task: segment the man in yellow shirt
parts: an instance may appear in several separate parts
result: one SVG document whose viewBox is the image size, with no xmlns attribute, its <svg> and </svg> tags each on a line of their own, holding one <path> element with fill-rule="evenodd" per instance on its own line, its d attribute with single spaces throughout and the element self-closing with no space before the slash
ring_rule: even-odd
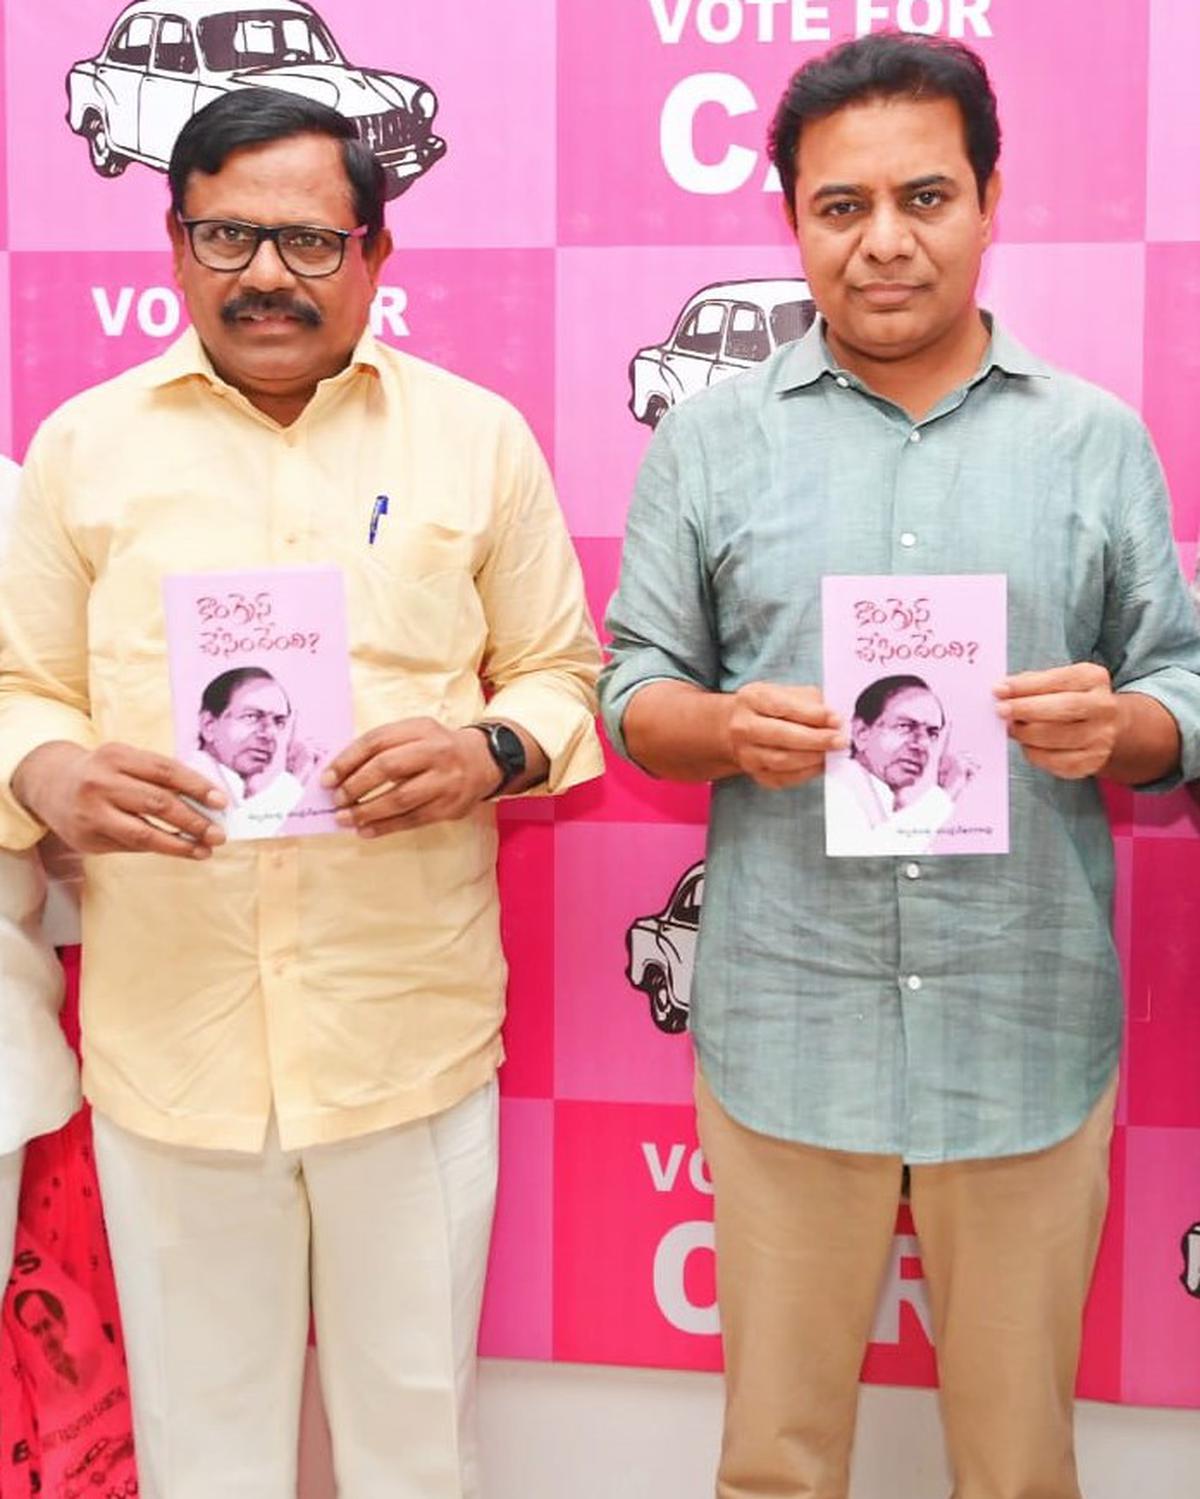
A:
<svg viewBox="0 0 1200 1499">
<path fill-rule="evenodd" d="M 381 171 L 342 116 L 301 98 L 255 90 L 222 97 L 186 124 L 172 154 L 169 236 L 193 327 L 166 354 L 66 403 L 33 439 L 0 606 L 0 836 L 19 849 L 51 829 L 85 855 L 84 1090 L 95 1106 L 97 1152 L 127 1337 L 143 1493 L 153 1499 L 293 1499 L 300 1392 L 311 1296 L 342 1499 L 457 1499 L 477 1493 L 471 1407 L 474 1348 L 494 1193 L 496 1092 L 506 971 L 499 942 L 494 795 L 562 790 L 601 771 L 592 715 L 598 652 L 578 569 L 541 455 L 521 418 L 498 397 L 375 343 L 366 327 L 378 274 L 389 253 Z M 232 842 L 190 803 L 220 809 L 224 793 L 173 756 L 161 582 L 169 573 L 336 564 L 346 587 L 356 737 L 327 771 L 345 832 L 326 837 Z"/>
</svg>

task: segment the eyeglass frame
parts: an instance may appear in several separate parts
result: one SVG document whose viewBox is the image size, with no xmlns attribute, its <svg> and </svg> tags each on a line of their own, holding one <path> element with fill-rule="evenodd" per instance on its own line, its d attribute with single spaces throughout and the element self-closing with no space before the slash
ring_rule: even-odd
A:
<svg viewBox="0 0 1200 1499">
<path fill-rule="evenodd" d="M 270 241 L 283 264 L 290 273 L 305 279 L 324 279 L 338 273 L 343 266 L 348 241 L 365 239 L 371 232 L 368 225 L 360 225 L 350 231 L 322 225 L 291 223 L 269 226 L 229 218 L 188 218 L 176 214 L 177 222 L 185 229 L 193 259 L 205 269 L 220 274 L 238 274 L 249 268 L 265 241 Z M 244 263 L 234 266 L 213 266 L 203 260 L 196 251 L 194 241 L 195 228 L 204 224 L 228 224 L 254 231 L 257 240 Z M 340 242 L 340 254 L 337 264 L 328 271 L 314 272 L 297 270 L 289 261 L 279 242 L 279 235 L 289 230 L 302 230 L 308 229 L 336 235 Z"/>
</svg>

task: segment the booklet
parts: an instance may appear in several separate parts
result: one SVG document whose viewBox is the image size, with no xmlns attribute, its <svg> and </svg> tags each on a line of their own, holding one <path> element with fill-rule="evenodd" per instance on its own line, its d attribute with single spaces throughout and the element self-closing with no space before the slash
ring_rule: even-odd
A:
<svg viewBox="0 0 1200 1499">
<path fill-rule="evenodd" d="M 997 714 L 993 688 L 1007 672 L 1007 582 L 1003 574 L 926 576 L 826 576 L 822 581 L 824 699 L 842 716 L 851 748 L 828 757 L 825 779 L 826 853 L 831 856 L 1007 854 L 1009 846 L 1007 727 Z"/>
<path fill-rule="evenodd" d="M 298 567 L 239 572 L 168 575 L 163 585 L 176 757 L 201 773 L 227 796 L 227 808 L 219 813 L 202 809 L 224 827 L 230 839 L 257 839 L 338 831 L 332 798 L 319 784 L 323 769 L 354 737 L 344 582 L 340 569 L 329 567 Z"/>
</svg>

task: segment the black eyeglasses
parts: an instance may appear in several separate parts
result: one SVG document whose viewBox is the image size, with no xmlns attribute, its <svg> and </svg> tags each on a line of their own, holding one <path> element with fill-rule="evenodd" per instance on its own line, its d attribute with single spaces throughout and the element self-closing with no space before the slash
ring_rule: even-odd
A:
<svg viewBox="0 0 1200 1499">
<path fill-rule="evenodd" d="M 211 219 L 189 219 L 180 217 L 179 222 L 187 231 L 192 252 L 199 264 L 215 271 L 233 273 L 247 269 L 264 241 L 272 241 L 285 266 L 296 276 L 315 278 L 333 275 L 341 268 L 348 240 L 365 238 L 370 231 L 362 224 L 351 231 L 296 223 L 271 227 L 242 221 Z"/>
</svg>

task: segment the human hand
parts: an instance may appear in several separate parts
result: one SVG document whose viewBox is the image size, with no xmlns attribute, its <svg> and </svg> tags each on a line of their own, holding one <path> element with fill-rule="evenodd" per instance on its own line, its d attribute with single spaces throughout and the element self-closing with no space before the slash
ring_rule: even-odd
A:
<svg viewBox="0 0 1200 1499">
<path fill-rule="evenodd" d="M 1096 663 L 1084 662 L 1042 671 L 1019 673 L 1005 679 L 995 689 L 999 714 L 1008 724 L 1009 736 L 1019 743 L 1028 763 L 1062 779 L 1081 779 L 1097 773 L 1108 763 L 1116 744 L 1120 723 L 1120 705 L 1107 670 Z"/>
<path fill-rule="evenodd" d="M 734 695 L 728 723 L 729 753 L 739 770 L 765 789 L 779 789 L 799 785 L 823 773 L 828 751 L 847 748 L 848 740 L 841 730 L 841 719 L 825 705 L 820 689 L 814 686 L 786 686 L 759 682 L 744 685 Z"/>
<path fill-rule="evenodd" d="M 450 730 L 430 718 L 401 720 L 367 731 L 344 750 L 323 771 L 320 784 L 335 791 L 338 824 L 365 837 L 376 837 L 437 822 L 461 818 L 500 786 L 501 776 L 483 734 L 472 728 Z"/>
<path fill-rule="evenodd" d="M 178 858 L 205 859 L 225 838 L 224 830 L 183 800 L 185 796 L 216 811 L 225 807 L 226 797 L 202 776 L 172 758 L 113 741 L 90 751 L 69 742 L 56 741 L 38 747 L 21 760 L 11 780 L 16 798 L 69 847 L 83 853 L 152 852 Z"/>
</svg>

